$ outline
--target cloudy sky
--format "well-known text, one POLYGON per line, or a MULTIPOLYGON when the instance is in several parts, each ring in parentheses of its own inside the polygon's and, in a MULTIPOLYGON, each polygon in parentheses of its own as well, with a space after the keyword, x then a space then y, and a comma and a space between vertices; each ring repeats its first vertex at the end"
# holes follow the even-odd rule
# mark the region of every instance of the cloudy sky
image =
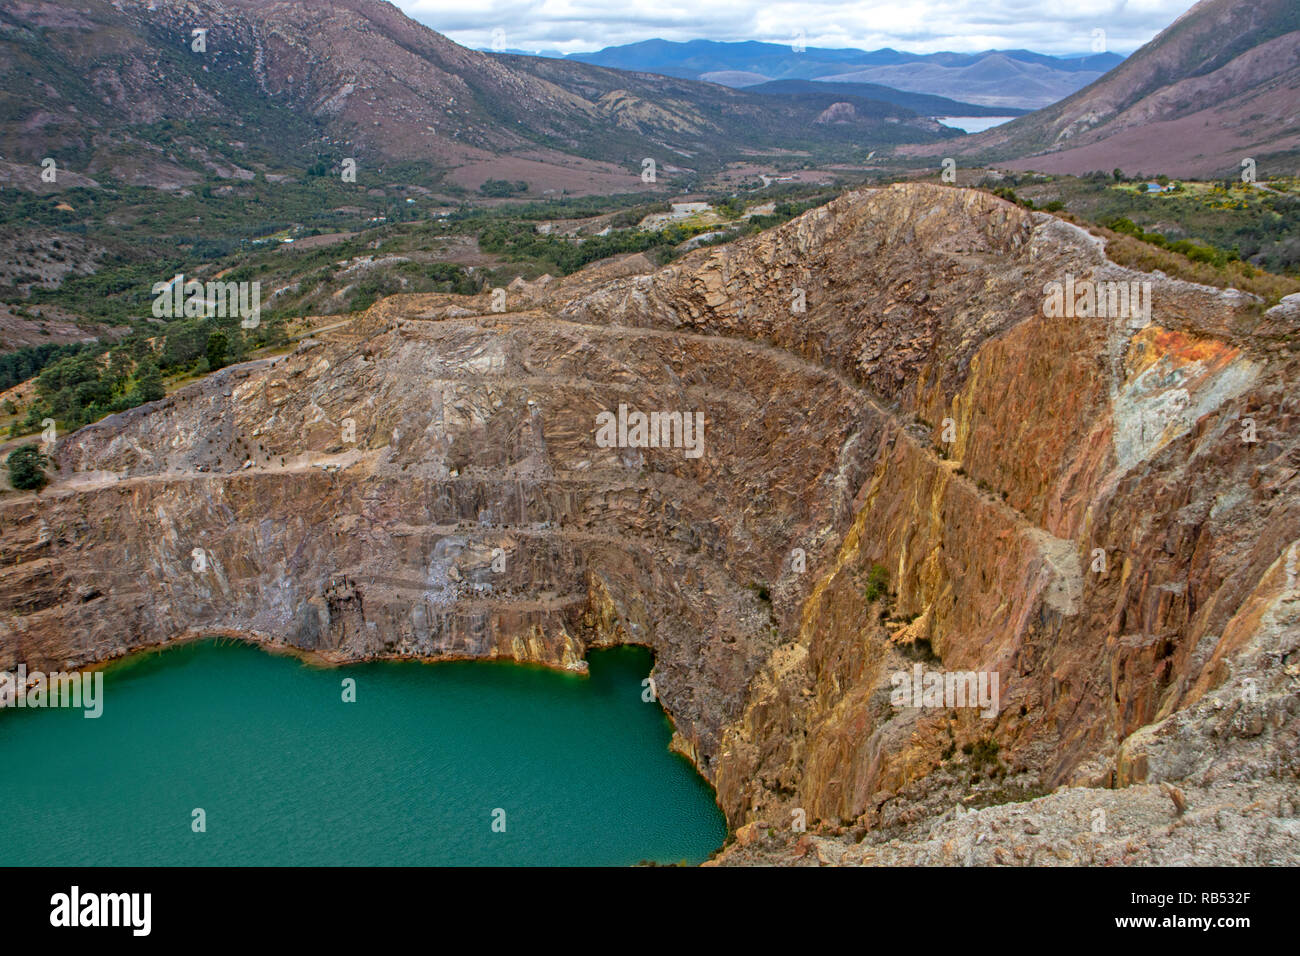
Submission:
POLYGON ((759 40, 788 43, 802 34, 809 46, 875 49, 886 47, 920 53, 940 51, 975 52, 992 48, 1024 48, 1051 54, 1087 53, 1093 48, 1095 31, 1103 31, 1107 50, 1130 54, 1194 4, 1191 0, 877 0, 555 0, 394 0, 407 14, 469 47, 492 49, 494 30, 502 30, 507 48, 529 50, 588 51, 657 37, 667 39, 759 40))

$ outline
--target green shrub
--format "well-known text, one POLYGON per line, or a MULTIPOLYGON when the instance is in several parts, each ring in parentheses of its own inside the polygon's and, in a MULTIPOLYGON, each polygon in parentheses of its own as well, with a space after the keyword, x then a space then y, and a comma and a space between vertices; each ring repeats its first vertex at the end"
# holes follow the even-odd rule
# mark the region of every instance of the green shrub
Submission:
POLYGON ((19 490, 39 490, 49 482, 43 468, 49 462, 36 445, 30 444, 16 449, 8 455, 6 462, 12 487, 19 490))
POLYGON ((512 181, 492 179, 487 179, 479 188, 479 192, 487 197, 502 198, 527 192, 528 184, 523 181, 512 181))
POLYGON ((871 567, 868 577, 867 584, 864 590, 864 597, 869 602, 873 602, 886 595, 888 591, 888 570, 884 565, 877 563, 871 567))
POLYGON ((1000 746, 998 742, 990 737, 981 740, 963 745, 962 752, 971 758, 970 762, 973 770, 978 772, 986 767, 995 768, 1000 764, 998 756, 1000 746))

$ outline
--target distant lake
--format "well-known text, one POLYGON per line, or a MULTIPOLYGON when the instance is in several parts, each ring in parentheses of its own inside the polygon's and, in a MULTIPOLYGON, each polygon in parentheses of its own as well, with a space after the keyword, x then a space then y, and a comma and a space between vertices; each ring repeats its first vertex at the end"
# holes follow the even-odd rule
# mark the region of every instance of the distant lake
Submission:
POLYGON ((978 133, 1003 124, 1018 117, 1012 116, 988 116, 984 117, 935 117, 942 124, 954 128, 960 129, 968 133, 978 133))
POLYGON ((592 652, 588 677, 502 662, 379 662, 335 669, 315 667, 238 643, 205 641, 134 656, 106 669, 103 716, 87 720, 80 710, 0 710, 0 865, 629 865, 644 860, 699 863, 722 844, 726 825, 709 786, 686 760, 668 750, 671 727, 659 704, 642 702, 642 680, 651 672, 651 655, 638 647, 592 652), (356 702, 342 702, 342 680, 356 680, 356 702), (206 813, 206 833, 192 832, 193 809, 206 813), (504 810, 505 832, 493 832, 494 810, 504 810))

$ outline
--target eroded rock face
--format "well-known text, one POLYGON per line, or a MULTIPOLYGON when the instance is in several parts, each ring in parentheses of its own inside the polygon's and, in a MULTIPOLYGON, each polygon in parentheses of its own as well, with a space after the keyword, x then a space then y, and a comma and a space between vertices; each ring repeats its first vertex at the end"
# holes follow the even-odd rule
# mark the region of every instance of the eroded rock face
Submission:
MULTIPOLYGON (((780 860, 795 810, 832 842, 945 813, 978 768, 990 803, 1072 785, 1244 780, 1294 789, 1300 596, 1295 577, 1300 518, 1294 309, 1118 268, 1082 230, 973 191, 910 185, 851 194, 779 228, 641 275, 615 265, 509 292, 505 314, 454 296, 397 296, 285 358, 230 368, 163 401, 81 430, 58 444, 59 481, 39 497, 10 495, 0 506, 0 669, 83 666, 189 634, 232 633, 345 662, 377 657, 510 657, 578 668, 589 646, 634 641, 656 649, 656 690, 679 729, 675 744, 702 768, 733 826, 772 821, 780 860), (704 414, 703 449, 600 447, 597 417, 620 408, 704 414), (891 705, 892 675, 921 664, 928 671, 997 673, 997 710, 891 705), (1150 314, 1045 316, 1045 288, 1063 283, 1149 283, 1150 314), (1211 700, 1227 696, 1246 735, 1214 725, 1211 700)), ((820 849, 831 862, 897 862, 896 854, 820 849)), ((726 851, 743 862, 753 841, 726 851)))

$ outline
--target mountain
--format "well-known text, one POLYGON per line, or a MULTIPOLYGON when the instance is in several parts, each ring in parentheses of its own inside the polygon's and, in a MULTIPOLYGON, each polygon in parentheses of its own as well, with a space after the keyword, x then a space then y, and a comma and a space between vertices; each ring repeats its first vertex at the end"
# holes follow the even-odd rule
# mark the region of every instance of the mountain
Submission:
POLYGON ((473 188, 490 175, 569 188, 629 188, 638 183, 643 157, 693 168, 712 167, 762 149, 856 150, 865 145, 931 140, 946 135, 934 122, 887 102, 859 107, 840 124, 819 123, 820 108, 676 78, 619 72, 575 61, 482 53, 458 45, 379 0, 82 0, 74 6, 46 0, 0 8, 0 155, 27 164, 54 155, 64 167, 146 185, 184 183, 217 169, 244 168, 249 160, 302 167, 317 159, 427 163, 456 171, 452 177, 473 188), (195 50, 194 30, 205 30, 203 50, 195 50))
POLYGON ((1071 61, 1072 69, 1063 69, 1040 60, 1022 59, 1008 53, 992 51, 971 62, 944 62, 935 60, 879 66, 828 76, 823 79, 838 82, 872 83, 920 93, 956 96, 987 107, 1034 109, 1051 104, 1098 78, 1105 72, 1104 65, 1120 61, 1117 56, 1104 54, 1085 59, 1092 61, 1092 69, 1079 68, 1081 60, 1071 61))
POLYGON ((767 79, 812 78, 831 71, 843 71, 859 65, 905 62, 914 55, 891 50, 881 50, 870 53, 856 49, 794 48, 794 44, 779 44, 755 41, 725 42, 698 39, 684 42, 653 39, 636 43, 607 47, 596 52, 571 54, 566 58, 612 68, 642 71, 693 79, 721 71, 747 72, 767 79))
POLYGON ((977 117, 992 116, 1019 116, 1029 111, 1016 108, 984 106, 933 95, 909 92, 869 83, 842 83, 793 79, 770 81, 747 87, 746 92, 772 95, 833 97, 839 99, 867 99, 889 103, 929 116, 977 117))
MULTIPOLYGON (((1068 174, 1119 168, 1129 172, 1194 177, 1237 176, 1244 158, 1253 158, 1261 172, 1295 175, 1300 155, 1300 7, 1294 0, 1203 0, 1103 78, 1054 105, 990 131, 945 145, 943 156, 967 156, 974 162, 1000 162, 1013 168, 1068 174)), ((935 150, 917 149, 904 152, 939 155, 935 150)))
MULTIPOLYGON (((675 42, 656 39, 567 57, 607 67, 651 72, 745 88, 772 80, 812 79, 843 83, 877 84, 906 91, 943 96, 988 107, 1038 108, 1083 87, 1123 60, 1113 52, 1076 57, 1055 57, 1024 50, 989 51, 973 54, 950 53, 912 54, 886 48, 874 51, 807 47, 799 51, 788 45, 758 42, 724 42, 701 40, 675 42)), ((950 115, 990 115, 970 112, 950 115)))

